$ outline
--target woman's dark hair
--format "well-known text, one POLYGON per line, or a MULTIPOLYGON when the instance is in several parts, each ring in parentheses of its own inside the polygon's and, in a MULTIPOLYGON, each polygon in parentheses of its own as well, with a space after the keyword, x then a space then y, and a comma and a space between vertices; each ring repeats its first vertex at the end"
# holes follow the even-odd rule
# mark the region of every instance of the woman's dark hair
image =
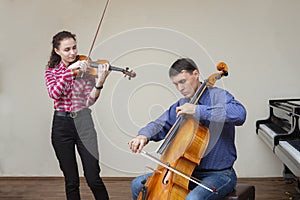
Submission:
POLYGON ((198 70, 198 68, 194 61, 192 59, 188 58, 182 58, 177 60, 176 60, 172 65, 169 70, 169 77, 175 76, 182 72, 184 70, 192 74, 194 70, 198 70))
POLYGON ((70 38, 74 39, 76 42, 76 35, 71 33, 71 32, 66 31, 62 31, 53 36, 52 43, 52 49, 49 61, 48 62, 47 67, 52 68, 53 68, 57 65, 58 65, 61 60, 61 57, 56 53, 54 49, 58 49, 61 41, 65 39, 70 38))

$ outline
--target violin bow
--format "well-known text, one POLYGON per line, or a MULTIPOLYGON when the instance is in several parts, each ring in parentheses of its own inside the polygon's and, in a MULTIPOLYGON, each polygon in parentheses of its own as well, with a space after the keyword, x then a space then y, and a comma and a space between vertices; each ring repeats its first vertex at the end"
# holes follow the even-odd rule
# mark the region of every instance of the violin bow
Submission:
POLYGON ((190 181, 213 193, 217 193, 217 191, 215 187, 208 185, 208 184, 201 181, 195 178, 196 177, 189 176, 173 167, 168 164, 165 163, 161 161, 147 152, 145 151, 141 151, 141 155, 160 165, 177 174, 190 181))
POLYGON ((89 51, 87 58, 87 60, 89 59, 94 46, 95 42, 101 26, 102 22, 108 6, 109 2, 109 0, 107 0, 103 11, 100 19, 99 22, 95 35, 93 39, 92 44, 89 51))

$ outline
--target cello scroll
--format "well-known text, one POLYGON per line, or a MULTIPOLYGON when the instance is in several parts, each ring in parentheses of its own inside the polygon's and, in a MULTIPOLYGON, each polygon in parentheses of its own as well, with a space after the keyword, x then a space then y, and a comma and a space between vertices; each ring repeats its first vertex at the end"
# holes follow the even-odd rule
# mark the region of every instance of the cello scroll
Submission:
POLYGON ((207 80, 206 84, 211 87, 213 87, 214 86, 216 81, 220 79, 224 76, 228 76, 228 66, 223 62, 219 62, 216 67, 219 72, 213 74, 209 76, 209 78, 207 80))

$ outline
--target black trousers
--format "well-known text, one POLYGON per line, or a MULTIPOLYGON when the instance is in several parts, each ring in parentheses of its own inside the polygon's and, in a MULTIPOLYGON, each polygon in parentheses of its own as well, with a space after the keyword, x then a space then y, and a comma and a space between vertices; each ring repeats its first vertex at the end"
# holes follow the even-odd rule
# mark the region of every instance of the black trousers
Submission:
POLYGON ((78 167, 76 159, 75 146, 81 158, 85 178, 96 200, 107 200, 109 199, 107 190, 99 174, 100 172, 97 137, 92 118, 90 109, 81 110, 76 117, 72 118, 69 116, 59 116, 55 113, 53 117, 52 132, 51 138, 53 147, 61 169, 65 178, 65 188, 67 200, 80 200, 79 184, 80 186, 79 179, 78 167))

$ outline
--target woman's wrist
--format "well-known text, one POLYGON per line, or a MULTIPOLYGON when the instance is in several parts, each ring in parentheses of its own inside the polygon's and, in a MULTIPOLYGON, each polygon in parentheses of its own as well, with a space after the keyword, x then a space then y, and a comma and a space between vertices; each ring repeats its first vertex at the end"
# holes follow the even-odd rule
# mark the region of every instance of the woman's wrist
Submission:
POLYGON ((101 90, 103 87, 103 85, 97 86, 97 83, 94 87, 99 90, 101 90))
POLYGON ((97 83, 94 85, 99 86, 100 86, 104 85, 104 81, 103 80, 99 80, 95 82, 97 83))

